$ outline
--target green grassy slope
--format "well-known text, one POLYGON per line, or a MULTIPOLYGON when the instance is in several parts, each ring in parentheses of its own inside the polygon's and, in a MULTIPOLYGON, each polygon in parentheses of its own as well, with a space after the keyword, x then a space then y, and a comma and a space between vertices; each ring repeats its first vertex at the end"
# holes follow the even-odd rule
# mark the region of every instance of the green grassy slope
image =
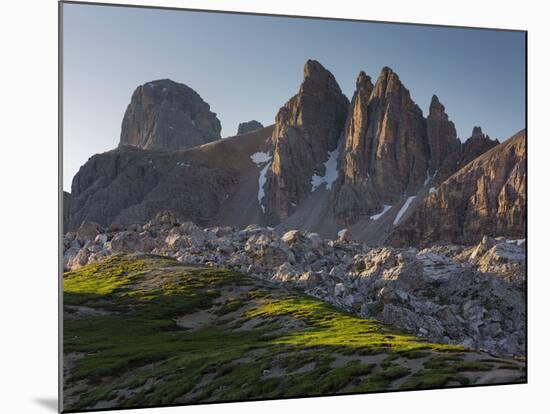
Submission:
POLYGON ((499 359, 483 353, 472 352, 458 346, 428 343, 379 323, 353 316, 293 290, 222 269, 183 266, 173 259, 154 256, 116 256, 98 264, 89 265, 64 275, 64 409, 68 410, 287 397, 434 387, 483 383, 524 382, 524 362, 499 359))

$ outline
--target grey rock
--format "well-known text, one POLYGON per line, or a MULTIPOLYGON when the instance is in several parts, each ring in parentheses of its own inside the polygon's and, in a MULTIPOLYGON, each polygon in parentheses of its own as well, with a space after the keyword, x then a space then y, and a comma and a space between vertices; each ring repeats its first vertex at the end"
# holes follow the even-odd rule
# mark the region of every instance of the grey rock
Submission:
POLYGON ((249 133, 263 128, 264 126, 259 122, 255 120, 251 120, 251 121, 240 123, 238 126, 237 134, 235 135, 239 135, 249 133))
POLYGON ((220 139, 221 125, 215 114, 211 112, 208 104, 191 88, 183 84, 167 79, 163 79, 149 82, 138 87, 134 92, 123 119, 120 140, 120 146, 128 145, 144 149, 164 150, 173 151, 192 147, 220 139))

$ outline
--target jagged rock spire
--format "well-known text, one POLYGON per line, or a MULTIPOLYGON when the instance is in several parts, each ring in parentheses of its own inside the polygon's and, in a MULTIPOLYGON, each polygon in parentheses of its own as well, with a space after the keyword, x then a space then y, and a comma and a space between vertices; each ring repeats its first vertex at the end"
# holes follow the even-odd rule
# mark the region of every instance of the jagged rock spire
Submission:
POLYGON ((273 222, 277 222, 289 216, 294 206, 303 200, 312 190, 312 176, 323 175, 325 171, 324 164, 327 160, 330 152, 335 150, 343 130, 349 103, 332 74, 315 60, 308 60, 304 67, 304 79, 297 94, 290 99, 277 113, 275 128, 272 136, 273 146, 273 160, 267 175, 265 203, 267 217, 273 222))

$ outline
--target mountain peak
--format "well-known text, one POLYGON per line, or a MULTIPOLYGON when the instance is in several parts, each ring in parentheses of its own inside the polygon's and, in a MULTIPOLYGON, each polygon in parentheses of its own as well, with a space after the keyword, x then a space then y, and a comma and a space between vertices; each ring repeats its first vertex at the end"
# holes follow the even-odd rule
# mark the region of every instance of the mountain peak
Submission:
POLYGON ((445 112, 445 107, 440 101, 437 95, 434 94, 432 97, 429 109, 429 113, 438 112, 442 113, 445 112))
POLYGON ((360 71, 357 78, 356 83, 356 88, 357 90, 366 89, 372 89, 373 87, 372 81, 370 76, 367 75, 364 71, 360 71))
POLYGON ((471 137, 473 138, 477 138, 479 137, 483 138, 487 137, 483 134, 482 129, 480 126, 474 126, 472 132, 471 137))
POLYGON ((311 78, 317 78, 331 73, 320 63, 316 60, 308 59, 304 66, 304 79, 311 78))
POLYGON ((188 148, 214 141, 221 138, 221 125, 215 113, 210 111, 210 106, 193 89, 186 85, 169 79, 157 79, 137 87, 126 110, 121 127, 120 146, 128 145, 144 149, 165 150, 170 151, 188 148))
POLYGON ((499 140, 492 140, 489 136, 484 134, 480 126, 474 126, 471 137, 466 140, 463 145, 461 166, 463 166, 495 146, 499 144, 499 140))
POLYGON ((307 197, 312 191, 312 180, 314 176, 323 177, 327 173, 325 164, 331 152, 335 150, 345 123, 349 102, 341 90, 334 76, 318 62, 314 60, 308 60, 304 67, 304 78, 298 93, 285 103, 276 116, 276 123, 272 138, 273 146, 273 161, 268 172, 265 187, 265 210, 269 219, 275 223, 288 217, 295 206, 307 197))

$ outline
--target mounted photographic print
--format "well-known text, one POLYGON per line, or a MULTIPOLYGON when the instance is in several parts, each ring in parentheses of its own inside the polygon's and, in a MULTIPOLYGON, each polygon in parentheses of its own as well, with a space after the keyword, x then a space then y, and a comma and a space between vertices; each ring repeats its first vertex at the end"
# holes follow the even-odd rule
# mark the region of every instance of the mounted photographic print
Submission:
POLYGON ((114 5, 61 2, 60 41, 62 186, 61 356, 60 400, 64 412, 403 391, 526 382, 526 32, 520 31, 114 5))

